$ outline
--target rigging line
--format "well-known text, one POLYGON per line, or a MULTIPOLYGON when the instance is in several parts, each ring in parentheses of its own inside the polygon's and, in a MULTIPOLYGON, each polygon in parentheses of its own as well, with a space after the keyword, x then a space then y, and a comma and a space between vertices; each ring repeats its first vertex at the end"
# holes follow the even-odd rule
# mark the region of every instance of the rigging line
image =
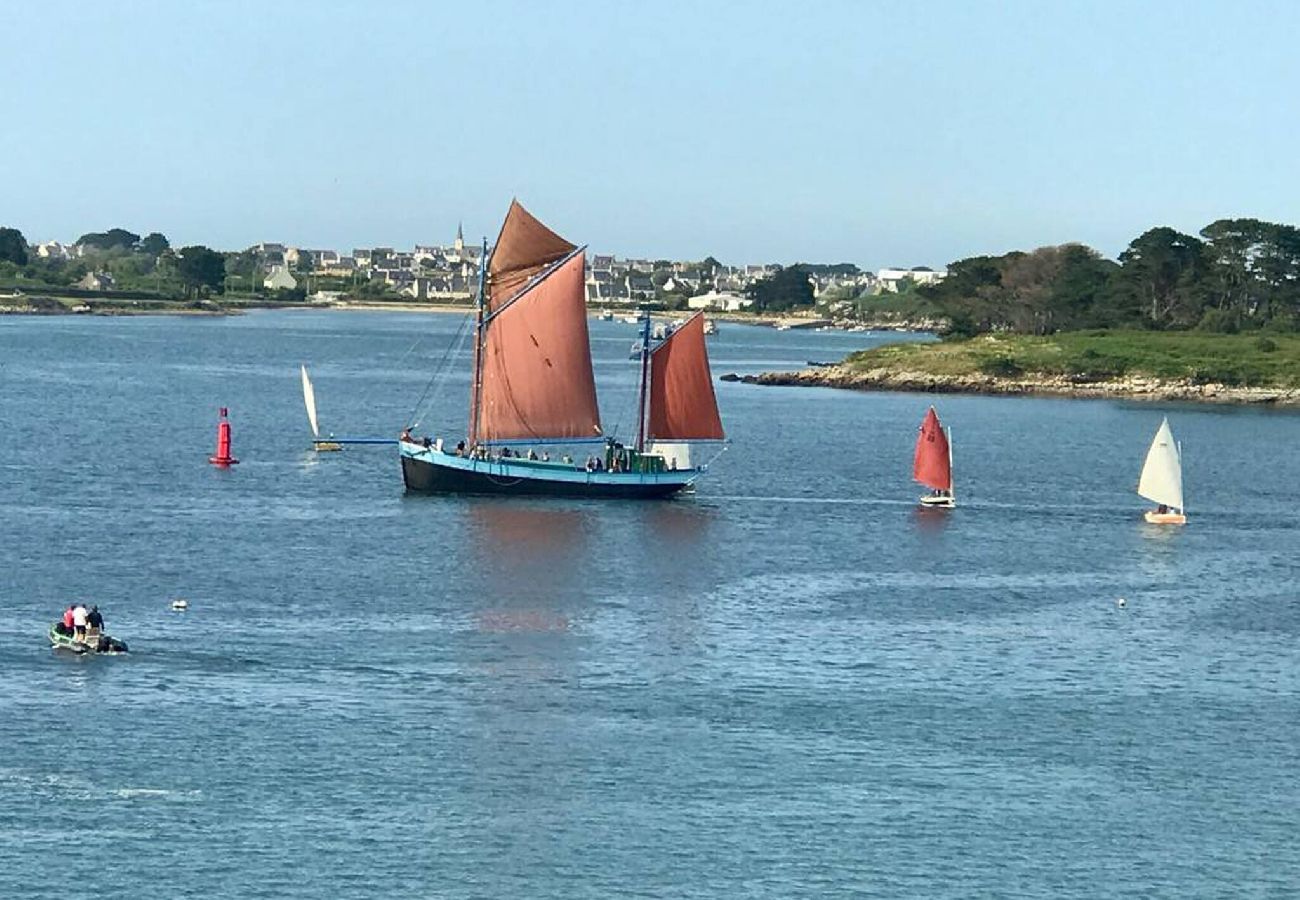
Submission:
POLYGON ((450 376, 452 360, 462 352, 468 339, 469 330, 467 326, 473 315, 465 317, 435 370, 434 374, 417 404, 414 415, 416 420, 411 427, 418 427, 436 403, 436 397, 440 395, 450 376), (432 388, 434 395, 429 397, 432 388))
MULTIPOLYGON (((440 361, 434 368, 434 372, 417 401, 412 411, 409 427, 413 428, 418 426, 422 417, 422 409, 426 399, 436 383, 445 378, 449 367, 449 360, 463 345, 467 325, 472 315, 466 315, 462 319, 457 331, 448 345, 440 361)), ((424 338, 417 338, 417 343, 424 338)))

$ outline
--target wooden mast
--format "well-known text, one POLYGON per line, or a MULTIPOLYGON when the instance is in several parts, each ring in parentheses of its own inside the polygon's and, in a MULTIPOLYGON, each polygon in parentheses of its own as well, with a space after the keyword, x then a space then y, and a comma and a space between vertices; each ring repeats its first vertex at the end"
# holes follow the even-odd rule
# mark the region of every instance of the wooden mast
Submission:
POLYGON ((645 438, 648 409, 647 398, 649 382, 650 348, 652 336, 652 323, 650 311, 647 307, 644 311, 644 319, 642 325, 641 354, 641 365, 638 410, 638 427, 635 448, 638 454, 643 453, 645 448, 645 438))
POLYGON ((468 427, 468 446, 472 449, 477 447, 480 398, 482 379, 482 358, 486 281, 488 262, 486 239, 484 238, 482 246, 482 254, 480 260, 480 275, 477 302, 472 374, 470 407, 468 427))

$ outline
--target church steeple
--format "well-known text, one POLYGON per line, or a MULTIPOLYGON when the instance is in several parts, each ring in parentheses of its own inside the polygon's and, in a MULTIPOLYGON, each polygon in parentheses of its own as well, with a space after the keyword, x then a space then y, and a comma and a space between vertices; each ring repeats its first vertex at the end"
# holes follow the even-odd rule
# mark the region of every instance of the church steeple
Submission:
POLYGON ((464 245, 463 236, 463 223, 459 222, 455 238, 454 247, 457 253, 463 252, 464 245))

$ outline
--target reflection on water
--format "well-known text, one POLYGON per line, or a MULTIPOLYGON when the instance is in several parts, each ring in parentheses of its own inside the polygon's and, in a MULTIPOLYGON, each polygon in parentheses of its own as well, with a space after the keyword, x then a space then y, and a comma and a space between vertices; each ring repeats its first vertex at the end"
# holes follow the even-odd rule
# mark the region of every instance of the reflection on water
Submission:
POLYGON ((937 508, 929 508, 916 504, 911 513, 911 520, 914 528, 920 535, 942 535, 947 529, 954 511, 937 508))
POLYGON ((484 632, 516 632, 555 633, 568 631, 575 608, 581 604, 582 582, 595 514, 592 509, 578 505, 555 505, 554 501, 524 501, 494 498, 467 498, 460 502, 464 523, 461 530, 470 547, 473 571, 465 573, 474 593, 470 606, 475 609, 476 628, 484 632))

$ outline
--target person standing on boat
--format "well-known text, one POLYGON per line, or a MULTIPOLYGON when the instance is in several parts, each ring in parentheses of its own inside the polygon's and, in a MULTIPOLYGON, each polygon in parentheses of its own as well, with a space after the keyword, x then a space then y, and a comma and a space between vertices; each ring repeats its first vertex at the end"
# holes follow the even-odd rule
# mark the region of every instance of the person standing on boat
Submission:
POLYGON ((70 603, 63 614, 62 621, 66 634, 70 635, 73 633, 74 621, 74 612, 75 604, 70 603))
POLYGON ((93 605, 86 617, 88 637, 96 637, 102 632, 103 626, 103 618, 96 605, 93 605))
POLYGON ((73 610, 73 625, 74 637, 79 640, 84 639, 86 631, 87 617, 87 610, 83 603, 77 603, 73 610))

